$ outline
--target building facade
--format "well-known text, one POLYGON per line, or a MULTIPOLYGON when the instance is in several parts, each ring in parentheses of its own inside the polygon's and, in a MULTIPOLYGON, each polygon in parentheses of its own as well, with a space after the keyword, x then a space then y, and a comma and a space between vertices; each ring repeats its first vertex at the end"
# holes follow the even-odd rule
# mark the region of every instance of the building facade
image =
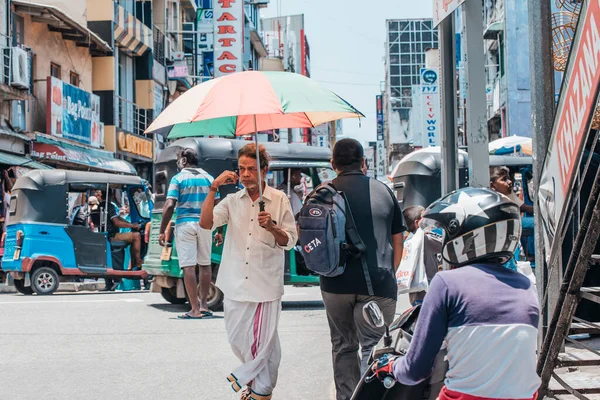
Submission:
POLYGON ((411 123, 411 113, 413 109, 413 86, 421 84, 421 69, 426 66, 426 50, 438 48, 438 36, 437 29, 432 28, 432 19, 401 19, 401 20, 386 20, 386 51, 385 112, 386 118, 385 129, 388 149, 392 144, 409 144, 414 141, 411 123))
MULTIPOLYGON (((310 78, 310 46, 305 32, 304 19, 304 14, 293 15, 262 19, 263 36, 267 52, 267 56, 262 59, 261 70, 274 71, 282 71, 301 74, 310 78)), ((313 142, 311 138, 312 133, 326 137, 322 133, 330 130, 330 126, 324 125, 315 131, 307 128, 279 129, 279 140, 290 143, 305 143, 309 144, 313 142)), ((316 143, 325 143, 320 138, 316 143)))
POLYGON ((485 3, 483 23, 484 29, 487 86, 488 126, 490 141, 501 137, 514 135, 532 137, 530 94, 529 40, 522 40, 529 35, 527 2, 519 2, 503 0, 492 0, 485 3))

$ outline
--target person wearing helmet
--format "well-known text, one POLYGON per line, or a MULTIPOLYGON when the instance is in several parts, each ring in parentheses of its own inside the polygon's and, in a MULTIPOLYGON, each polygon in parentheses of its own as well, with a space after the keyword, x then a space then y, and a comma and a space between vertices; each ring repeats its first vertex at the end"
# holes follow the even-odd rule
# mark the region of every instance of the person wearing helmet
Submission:
POLYGON ((451 193, 434 203, 425 211, 423 223, 433 224, 444 231, 442 257, 451 270, 440 272, 432 279, 428 293, 424 300, 412 342, 406 355, 382 367, 375 365, 374 369, 378 376, 392 375, 399 382, 405 385, 417 385, 431 374, 435 358, 445 340, 449 367, 439 400, 516 399, 535 399, 540 380, 536 372, 536 354, 539 313, 539 305, 536 290, 527 277, 503 266, 512 256, 521 236, 520 208, 506 197, 492 190, 479 188, 464 188, 451 193))

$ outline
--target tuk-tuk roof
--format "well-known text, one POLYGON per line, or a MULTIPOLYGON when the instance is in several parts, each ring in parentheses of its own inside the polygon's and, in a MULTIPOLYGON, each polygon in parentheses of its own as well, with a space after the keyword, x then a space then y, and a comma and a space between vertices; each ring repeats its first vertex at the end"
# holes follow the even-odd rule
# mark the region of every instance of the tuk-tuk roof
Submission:
POLYGON ((80 184, 84 183, 91 184, 139 185, 147 184, 145 180, 137 176, 121 175, 106 173, 57 169, 55 170, 34 170, 29 172, 18 179, 15 184, 13 190, 27 189, 30 190, 40 190, 47 186, 59 186, 69 184, 80 184))
MULTIPOLYGON (((408 175, 415 175, 432 176, 438 172, 441 168, 441 147, 429 147, 412 152, 403 158, 396 166, 391 175, 392 179, 395 178, 408 175)), ((532 157, 500 156, 489 155, 489 166, 507 166, 532 165, 532 157)), ((459 168, 468 168, 468 153, 462 150, 458 150, 458 162, 459 168)))
MULTIPOLYGON (((237 160, 237 156, 239 149, 252 142, 241 140, 213 138, 184 138, 171 143, 166 149, 161 152, 157 160, 157 164, 171 162, 177 159, 177 153, 183 149, 188 148, 196 150, 200 159, 200 164, 203 164, 203 160, 214 159, 220 159, 224 160, 228 159, 237 160)), ((302 144, 293 144, 270 142, 263 142, 259 144, 264 146, 272 160, 299 160, 306 161, 310 160, 321 161, 329 161, 331 158, 331 150, 327 148, 309 146, 302 144)))

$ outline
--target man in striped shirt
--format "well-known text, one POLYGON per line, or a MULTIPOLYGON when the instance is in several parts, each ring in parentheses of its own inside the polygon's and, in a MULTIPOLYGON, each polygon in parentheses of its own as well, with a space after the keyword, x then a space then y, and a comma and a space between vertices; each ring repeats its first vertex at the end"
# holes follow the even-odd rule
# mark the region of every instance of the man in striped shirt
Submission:
POLYGON ((193 149, 183 149, 178 156, 177 165, 180 172, 172 178, 167 194, 167 200, 163 209, 163 217, 160 228, 159 244, 165 246, 165 231, 176 207, 177 212, 175 234, 176 244, 180 267, 184 272, 184 283, 190 301, 191 311, 179 317, 185 319, 199 319, 212 316, 212 312, 208 308, 207 299, 211 281, 211 263, 212 235, 210 230, 202 229, 199 225, 201 208, 213 179, 208 173, 198 167, 198 155, 193 149), (198 282, 196 278, 196 266, 199 266, 200 294, 200 302, 193 299, 198 299, 198 282))

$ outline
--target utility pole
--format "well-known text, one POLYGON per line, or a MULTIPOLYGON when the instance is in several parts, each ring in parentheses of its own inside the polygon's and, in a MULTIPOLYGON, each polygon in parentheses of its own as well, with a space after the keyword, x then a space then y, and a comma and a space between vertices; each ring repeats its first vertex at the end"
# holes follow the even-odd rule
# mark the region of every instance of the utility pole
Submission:
MULTIPOLYGON (((465 32, 465 42, 463 58, 466 71, 467 91, 467 119, 465 123, 467 132, 468 144, 469 183, 471 187, 489 187, 489 139, 487 125, 487 112, 485 64, 483 33, 483 10, 482 1, 476 0, 469 0, 462 4, 462 9, 465 32)), ((452 96, 456 96, 455 90, 452 96)))
MULTIPOLYGON (((552 49, 551 12, 550 0, 529 0, 528 5, 531 82, 531 102, 533 137, 533 165, 534 187, 539 188, 540 180, 552 132, 555 109, 555 88, 552 49)), ((534 201, 535 231, 535 253, 537 286, 540 300, 544 298, 544 291, 549 283, 556 287, 549 291, 549 304, 555 304, 555 298, 559 290, 559 268, 553 268, 553 276, 546 276, 551 267, 546 265, 545 260, 542 219, 536 189, 534 201)), ((553 307, 543 303, 541 307, 543 311, 539 330, 541 338, 545 335, 548 315, 553 315, 553 307)), ((537 342, 542 343, 541 339, 537 342)))
POLYGON ((336 133, 337 135, 336 128, 337 128, 336 121, 331 121, 330 124, 330 135, 329 139, 332 150, 336 142, 336 133))
POLYGON ((441 91, 442 129, 442 146, 441 150, 442 168, 442 196, 458 188, 458 155, 457 132, 456 103, 456 61, 455 38, 455 20, 454 13, 440 22, 438 29, 439 46, 440 48, 441 83, 440 87, 441 91))

